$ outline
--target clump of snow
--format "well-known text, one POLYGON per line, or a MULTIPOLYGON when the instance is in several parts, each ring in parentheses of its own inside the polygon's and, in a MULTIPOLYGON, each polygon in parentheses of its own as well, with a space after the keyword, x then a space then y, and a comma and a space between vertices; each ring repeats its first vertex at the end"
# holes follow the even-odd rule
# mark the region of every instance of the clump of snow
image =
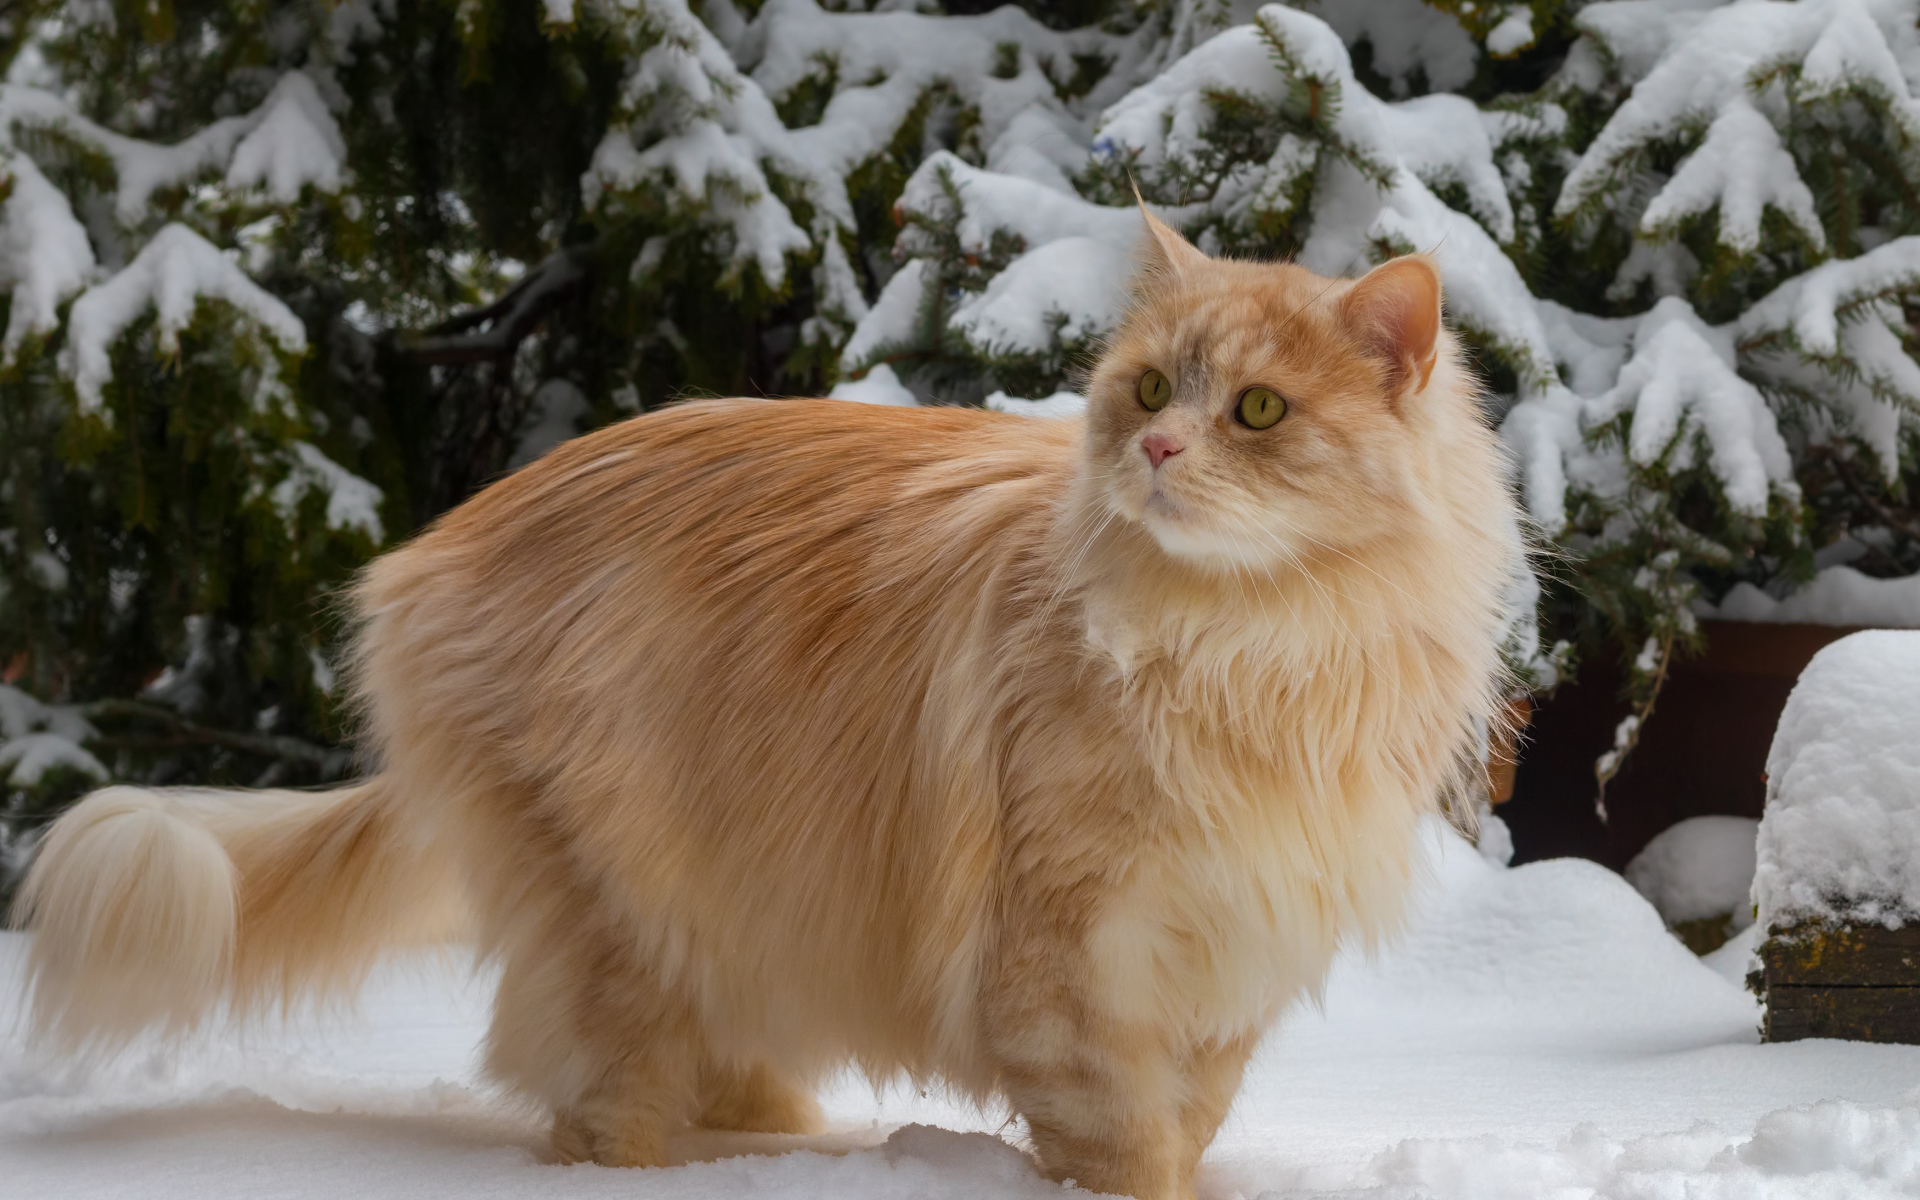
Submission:
POLYGON ((1626 866, 1625 877, 1669 925, 1732 914, 1735 930, 1752 924, 1751 891, 1755 868, 1757 821, 1750 818, 1715 815, 1687 818, 1660 833, 1626 866))
POLYGON ((1718 604, 1704 609, 1703 614, 1724 620, 1902 628, 1920 628, 1920 575, 1891 578, 1870 577, 1847 565, 1834 565, 1822 569, 1813 580, 1780 599, 1749 583, 1737 583, 1718 604))
POLYGON ((1747 925, 1733 934, 1723 945, 1700 957, 1702 963, 1736 986, 1744 988, 1750 975, 1762 968, 1758 953, 1758 947, 1763 930, 1761 926, 1750 919, 1747 925))
POLYGON ((1050 242, 1017 258, 991 280, 985 290, 956 307, 948 326, 988 354, 1046 351, 1055 337, 1066 343, 1084 342, 1116 326, 1125 307, 1126 285, 1134 269, 1130 250, 1093 237, 1069 237, 1050 242))
POLYGON ((1034 399, 1012 397, 1002 391, 996 391, 985 398, 985 406, 992 410, 1020 415, 1051 418, 1076 418, 1085 414, 1087 403, 1086 396, 1070 391, 1060 391, 1046 397, 1034 399))
POLYGON ((276 508, 290 524, 305 495, 316 489, 327 496, 326 525, 335 530, 360 530, 377 545, 384 540, 384 527, 377 509, 385 496, 379 487, 347 470, 307 441, 294 441, 289 448, 292 454, 287 475, 274 487, 271 497, 276 508))
POLYGON ((1920 725, 1920 632, 1880 630, 1852 634, 1816 653, 1789 696, 1768 757, 1767 807, 1759 831, 1754 894, 1760 926, 1769 929, 1811 922, 1878 922, 1894 927, 1920 917, 1920 725))
POLYGON ((176 222, 160 229, 125 268, 75 299, 69 317, 68 343, 60 363, 73 380, 82 411, 101 412, 102 389, 112 377, 111 346, 121 333, 151 307, 157 311, 156 340, 162 354, 176 351, 179 334, 191 323, 202 299, 223 300, 264 331, 286 353, 300 353, 306 348, 304 325, 283 302, 254 283, 231 258, 189 228, 176 222))
POLYGON ((1787 335, 1806 352, 1823 358, 1839 354, 1843 317, 1862 302, 1909 285, 1920 272, 1920 235, 1894 239, 1856 257, 1829 261, 1789 279, 1744 312, 1736 325, 1739 335, 1744 342, 1757 342, 1770 336, 1787 335))
POLYGON ((30 787, 38 783, 47 770, 60 766, 73 768, 100 780, 105 780, 109 773, 94 755, 65 738, 49 733, 31 733, 19 738, 10 739, 0 745, 0 769, 8 772, 9 782, 14 785, 30 787))
POLYGON ((1524 5, 1513 9, 1488 32, 1486 43, 1489 53, 1497 57, 1512 56, 1529 47, 1535 42, 1537 36, 1532 23, 1532 13, 1524 5))
POLYGON ((236 144, 224 179, 229 187, 240 189, 261 188, 273 200, 284 205, 297 201, 303 188, 309 184, 324 192, 339 192, 345 177, 346 147, 336 122, 311 78, 300 71, 284 73, 255 115, 256 125, 236 144))
POLYGON ((1765 1115, 1748 1134, 1705 1123, 1681 1132, 1618 1140, 1582 1127, 1554 1145, 1526 1145, 1497 1135, 1469 1143, 1412 1139, 1379 1156, 1353 1183, 1379 1189, 1366 1195, 1441 1197, 1653 1197, 1660 1196, 1813 1198, 1835 1196, 1904 1196, 1920 1185, 1920 1154, 1913 1150, 1920 1133, 1920 1104, 1874 1110, 1846 1102, 1831 1101, 1765 1115))
POLYGON ((46 771, 56 766, 68 766, 104 781, 109 774, 104 766, 80 744, 97 735, 92 726, 72 708, 45 704, 11 685, 0 684, 0 770, 12 785, 30 787, 39 782, 46 771))
POLYGON ((0 286, 10 287, 11 303, 4 339, 0 341, 0 361, 11 364, 27 336, 50 334, 58 325, 58 306, 88 283, 94 271, 95 259, 85 228, 78 222, 64 193, 52 185, 28 156, 16 153, 4 163, 11 178, 11 190, 0 213, 0 286))
POLYGON ((530 463, 561 443, 581 434, 580 421, 590 414, 590 405, 584 393, 568 379, 556 377, 543 382, 533 395, 530 414, 532 422, 522 433, 507 469, 513 470, 530 463))
POLYGON ((901 383, 892 368, 884 363, 873 365, 863 378, 843 380, 835 386, 829 394, 830 398, 880 405, 915 406, 919 402, 912 392, 901 383))
POLYGON ((916 258, 909 261, 893 274, 870 309, 856 327, 843 348, 840 366, 843 372, 854 370, 867 363, 877 361, 895 348, 907 345, 915 338, 920 321, 920 311, 932 281, 928 260, 916 258))

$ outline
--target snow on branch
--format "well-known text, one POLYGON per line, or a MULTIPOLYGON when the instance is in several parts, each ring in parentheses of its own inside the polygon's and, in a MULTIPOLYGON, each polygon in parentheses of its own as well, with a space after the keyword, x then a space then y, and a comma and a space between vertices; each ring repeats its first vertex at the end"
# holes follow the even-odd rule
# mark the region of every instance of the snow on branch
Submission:
POLYGON ((944 253, 980 260, 1011 253, 1010 261, 980 290, 967 295, 941 313, 941 326, 989 356, 1046 354, 1054 341, 1077 343, 1107 332, 1118 323, 1135 244, 1143 230, 1138 208, 1094 204, 1030 179, 982 170, 943 150, 929 157, 908 181, 897 206, 909 224, 900 237, 900 250, 915 256, 893 279, 845 345, 842 370, 858 372, 915 337, 921 313, 940 298, 946 283, 932 264, 944 253), (951 248, 941 245, 943 236, 955 239, 951 248))
POLYGON ((248 114, 218 119, 180 142, 165 146, 122 135, 81 116, 65 99, 38 88, 13 84, 0 85, 0 136, 11 138, 16 127, 23 126, 57 134, 109 160, 117 182, 115 214, 125 226, 136 226, 147 220, 149 201, 156 191, 188 183, 206 172, 226 168, 226 183, 237 188, 262 187, 274 201, 287 204, 298 198, 301 187, 310 183, 324 191, 337 191, 343 182, 345 150, 339 130, 311 78, 297 71, 283 75, 264 101, 248 114))
POLYGON ((15 787, 31 787, 38 783, 46 772, 59 766, 73 769, 100 781, 110 777, 104 765, 81 745, 97 736, 95 728, 75 706, 46 705, 19 689, 0 682, 0 778, 15 787))
MULTIPOLYGON (((588 204, 598 207, 664 185, 687 213, 695 213, 730 233, 733 270, 751 263, 771 288, 784 286, 788 255, 814 255, 821 311, 851 326, 868 310, 841 243, 857 229, 847 177, 888 150, 909 121, 923 118, 930 95, 942 90, 979 118, 975 132, 988 167, 1035 180, 1071 195, 1070 175, 1084 165, 1087 153, 1057 92, 1073 78, 1079 56, 1097 53, 1114 39, 1097 31, 1055 32, 1012 5, 971 17, 930 17, 909 12, 833 14, 809 0, 771 0, 737 39, 746 74, 716 37, 676 0, 650 0, 621 9, 637 59, 623 89, 623 123, 609 129, 583 182, 588 204), (815 121, 789 128, 775 107, 808 87, 827 93, 815 121), (776 179, 791 184, 815 211, 810 227, 803 231, 775 190, 776 179)), ((582 11, 612 20, 606 1, 582 11)))
POLYGON ((328 528, 336 530, 357 530, 366 534, 376 546, 384 540, 384 527, 377 509, 384 497, 381 489, 336 463, 316 447, 305 441, 294 441, 289 448, 288 474, 272 491, 272 502, 290 526, 301 502, 309 492, 317 490, 327 497, 325 521, 328 528))
POLYGON ((1782 341, 1814 358, 1829 358, 1839 353, 1842 319, 1867 302, 1920 290, 1920 237, 1898 238, 1856 257, 1826 262, 1790 279, 1746 310, 1737 321, 1743 350, 1782 341))
POLYGON ((1920 132, 1920 107, 1908 81, 1920 78, 1920 44, 1915 35, 1916 0, 1762 0, 1703 11, 1666 11, 1643 5, 1601 4, 1582 10, 1575 23, 1610 55, 1616 74, 1633 89, 1570 170, 1554 210, 1563 219, 1596 207, 1635 203, 1632 182, 1658 145, 1698 143, 1638 216, 1638 231, 1656 239, 1670 236, 1683 219, 1718 209, 1720 242, 1741 256, 1758 250, 1762 213, 1774 210, 1816 249, 1826 244, 1810 190, 1776 131, 1787 121, 1789 107, 1861 94, 1873 96, 1911 136, 1920 132))
POLYGON ((302 322, 283 302, 251 281, 232 259, 185 225, 169 224, 158 231, 124 269, 81 295, 70 309, 67 345, 61 356, 61 368, 71 377, 83 412, 102 413, 102 390, 112 377, 111 345, 149 308, 157 312, 156 343, 163 354, 177 351, 179 333, 191 323, 202 300, 222 300, 262 329, 284 353, 303 353, 307 342, 302 322))
POLYGON ((255 123, 234 148, 224 180, 230 188, 261 190, 277 204, 291 204, 297 201, 304 187, 310 185, 327 194, 339 191, 345 179, 346 148, 339 128, 311 77, 296 71, 284 74, 251 118, 255 123))
POLYGON ((1057 93, 1073 81, 1079 57, 1107 52, 1112 39, 1094 30, 1055 32, 1013 4, 976 16, 929 16, 910 12, 828 13, 812 0, 768 0, 755 24, 745 53, 759 56, 751 77, 771 97, 787 97, 804 85, 829 84, 832 92, 817 122, 790 130, 790 152, 843 177, 885 150, 931 89, 944 88, 980 118, 976 140, 988 169, 1027 176, 1071 194, 1070 176, 1085 166, 1086 152, 1057 93))
POLYGON ((11 303, 4 339, 0 341, 0 361, 10 365, 28 336, 49 334, 58 327, 58 307, 87 284, 95 269, 95 258, 85 229, 77 220, 66 197, 25 154, 13 154, 4 164, 11 177, 11 188, 0 214, 0 285, 11 286, 11 303))
POLYGON ((1668 296, 1640 319, 1633 335, 1634 355, 1621 370, 1615 387, 1590 402, 1587 425, 1603 426, 1631 412, 1626 444, 1632 461, 1642 467, 1659 464, 1674 472, 1693 467, 1696 442, 1706 442, 1710 466, 1734 510, 1753 516, 1765 515, 1771 496, 1799 497, 1789 452, 1765 399, 1755 387, 1736 373, 1732 329, 1708 327, 1682 298, 1668 296))

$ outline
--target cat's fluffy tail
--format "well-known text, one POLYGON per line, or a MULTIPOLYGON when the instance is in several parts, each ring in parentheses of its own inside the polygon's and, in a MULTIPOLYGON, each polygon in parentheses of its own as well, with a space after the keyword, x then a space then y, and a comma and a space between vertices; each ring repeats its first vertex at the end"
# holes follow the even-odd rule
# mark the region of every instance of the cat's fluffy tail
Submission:
POLYGON ((242 1018, 312 997, 350 992, 386 947, 443 940, 458 933, 461 906, 452 873, 411 830, 402 827, 386 784, 379 780, 330 792, 169 790, 111 787, 92 794, 55 822, 45 838, 14 906, 13 923, 36 931, 27 961, 35 1038, 64 1051, 111 1050, 151 1027, 182 1034, 222 1007, 242 1018))

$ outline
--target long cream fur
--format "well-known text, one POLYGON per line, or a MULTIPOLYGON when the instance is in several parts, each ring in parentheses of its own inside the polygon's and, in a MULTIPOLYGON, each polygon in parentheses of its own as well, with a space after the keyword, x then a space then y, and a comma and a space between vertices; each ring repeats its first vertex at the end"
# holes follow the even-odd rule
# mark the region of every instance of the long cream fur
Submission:
POLYGON ((1439 311, 1438 277, 1422 259, 1395 260, 1356 284, 1288 267, 1216 262, 1153 222, 1137 297, 1090 383, 1086 421, 1042 421, 968 410, 896 410, 825 401, 688 403, 577 439, 489 489, 364 574, 355 679, 379 776, 326 795, 99 792, 56 823, 25 886, 40 1032, 68 1046, 191 1024, 222 1001, 244 1012, 355 981, 382 948, 443 938, 462 923, 503 969, 486 1061, 493 1077, 551 1107, 561 1157, 656 1165, 677 1126, 804 1131, 818 1123, 809 1085, 851 1060, 878 1077, 902 1071, 1012 1103, 1048 1173, 1094 1191, 1183 1198, 1259 1036, 1293 1000, 1316 989, 1337 946, 1391 932, 1407 895, 1415 825, 1457 777, 1498 698, 1498 596, 1519 551, 1501 460, 1439 311), (1279 390, 1290 410, 1273 429, 1251 430, 1232 415, 1247 385, 1279 390), (1173 402, 1149 412, 1138 399, 1145 370, 1172 380, 1173 402), (1143 439, 1180 449, 1155 467, 1143 439))

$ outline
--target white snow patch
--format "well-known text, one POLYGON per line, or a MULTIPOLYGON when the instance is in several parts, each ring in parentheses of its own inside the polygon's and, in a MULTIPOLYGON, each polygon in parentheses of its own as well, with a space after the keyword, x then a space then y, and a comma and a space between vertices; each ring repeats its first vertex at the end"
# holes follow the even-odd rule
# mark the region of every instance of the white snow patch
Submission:
POLYGON ((1772 494, 1798 495, 1791 457, 1771 410, 1758 389, 1737 374, 1731 329, 1708 327, 1681 297, 1666 297, 1645 314, 1634 331, 1634 355, 1620 371, 1616 386, 1590 403, 1588 424, 1602 424, 1629 410, 1633 413, 1628 448, 1633 461, 1643 466, 1666 460, 1675 471, 1694 465, 1696 440, 1705 440, 1714 474, 1721 480, 1727 499, 1737 510, 1754 515, 1764 514, 1772 494))
POLYGON ((108 770, 80 744, 96 735, 95 729, 72 707, 46 704, 17 688, 0 683, 0 769, 15 786, 33 786, 47 770, 56 765, 68 765, 104 781, 108 770))
POLYGON ((889 280, 874 303, 852 333, 842 351, 841 366, 843 371, 855 370, 875 357, 910 343, 917 331, 929 281, 929 260, 916 258, 908 261, 889 280))
POLYGON ((1497 58, 1511 56, 1532 45, 1537 36, 1532 23, 1532 14, 1526 6, 1519 6, 1510 11, 1504 18, 1487 33, 1486 44, 1488 51, 1497 58))
POLYGON ((1798 587, 1781 600, 1747 582, 1736 584, 1717 605, 1703 614, 1725 620, 1877 627, 1920 628, 1920 575, 1891 578, 1870 577, 1843 563, 1822 569, 1812 582, 1798 587))
POLYGON ((901 383, 892 368, 883 362, 873 366, 862 379, 841 381, 829 392, 829 398, 872 404, 896 406, 916 406, 919 402, 912 392, 901 383))
POLYGON ((83 772, 98 780, 106 780, 108 772, 95 756, 67 739, 51 733, 32 733, 0 743, 0 770, 6 770, 11 785, 30 787, 38 783, 46 771, 57 766, 67 766, 83 772))
POLYGON ((1415 71, 1424 75, 1428 89, 1437 92, 1450 92, 1472 81, 1479 55, 1472 39, 1453 16, 1417 0, 1320 0, 1309 7, 1350 45, 1365 41, 1371 44, 1373 70, 1388 79, 1397 95, 1407 95, 1415 71))
POLYGON ((992 410, 1027 416, 1068 419, 1082 417, 1086 411, 1087 399, 1084 395, 1069 391, 1060 391, 1046 397, 1034 399, 1012 397, 1002 391, 996 391, 985 398, 985 406, 992 410))
POLYGON ((1126 305, 1128 281, 1134 271, 1132 248, 1092 237, 1068 237, 1052 241, 1017 258, 989 282, 985 290, 958 306, 947 324, 974 345, 990 353, 1045 352, 1055 332, 1062 343, 1083 343, 1117 326, 1126 305))

